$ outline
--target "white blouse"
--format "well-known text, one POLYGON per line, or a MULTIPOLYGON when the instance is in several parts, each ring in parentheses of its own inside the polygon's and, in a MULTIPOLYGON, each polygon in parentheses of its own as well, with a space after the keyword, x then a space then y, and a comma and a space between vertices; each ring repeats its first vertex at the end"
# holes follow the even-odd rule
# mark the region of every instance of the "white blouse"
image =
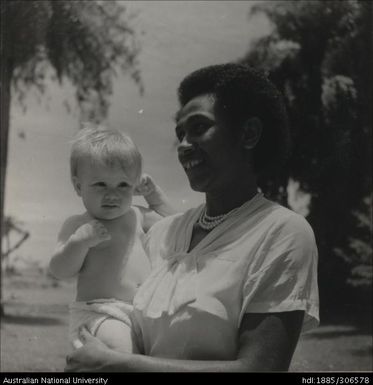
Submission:
POLYGON ((146 249, 152 263, 152 272, 135 295, 133 317, 134 329, 141 349, 146 355, 179 359, 231 360, 236 358, 239 325, 245 313, 260 313, 305 310, 303 331, 318 325, 317 249, 312 229, 303 217, 265 198, 259 193, 209 233, 192 250, 188 251, 194 225, 203 209, 202 205, 185 213, 168 217, 154 225, 146 236, 146 249))

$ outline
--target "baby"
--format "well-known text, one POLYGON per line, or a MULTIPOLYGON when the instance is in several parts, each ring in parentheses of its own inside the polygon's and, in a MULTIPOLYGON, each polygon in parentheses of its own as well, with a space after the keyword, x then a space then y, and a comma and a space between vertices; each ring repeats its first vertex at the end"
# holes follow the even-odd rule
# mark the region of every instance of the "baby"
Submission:
POLYGON ((165 195, 149 176, 142 176, 142 158, 136 146, 128 136, 120 132, 98 127, 90 127, 80 130, 72 146, 70 162, 72 182, 76 192, 82 199, 86 212, 67 219, 63 225, 58 238, 58 243, 49 265, 51 273, 57 278, 62 279, 77 276, 77 288, 76 301, 70 305, 70 341, 76 348, 80 344, 78 334, 80 326, 86 325, 90 331, 109 346, 119 351, 138 352, 132 337, 131 323, 129 315, 132 309, 132 300, 136 291, 150 271, 150 264, 142 246, 141 239, 145 232, 159 219, 174 212, 165 195), (137 193, 143 195, 150 208, 132 206, 133 195, 137 193))

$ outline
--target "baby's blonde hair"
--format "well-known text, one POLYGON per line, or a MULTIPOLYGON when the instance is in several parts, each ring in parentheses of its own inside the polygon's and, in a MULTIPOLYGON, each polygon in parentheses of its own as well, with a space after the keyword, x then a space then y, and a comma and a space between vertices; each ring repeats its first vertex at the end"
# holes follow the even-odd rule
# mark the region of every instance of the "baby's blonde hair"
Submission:
POLYGON ((91 162, 111 167, 118 165, 125 171, 134 170, 136 177, 136 183, 140 179, 142 171, 142 157, 137 147, 129 136, 122 132, 98 125, 86 124, 77 134, 72 142, 70 161, 71 177, 77 176, 78 166, 80 160, 88 158, 91 162))

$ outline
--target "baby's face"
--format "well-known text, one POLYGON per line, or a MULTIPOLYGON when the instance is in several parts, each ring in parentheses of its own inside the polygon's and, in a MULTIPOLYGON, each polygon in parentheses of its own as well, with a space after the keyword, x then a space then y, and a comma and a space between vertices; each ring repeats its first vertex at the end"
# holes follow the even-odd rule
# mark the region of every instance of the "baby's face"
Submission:
POLYGON ((87 160, 81 160, 78 167, 78 175, 73 178, 73 184, 79 196, 81 196, 87 211, 91 216, 97 219, 111 220, 119 217, 126 213, 131 206, 134 189, 135 188, 136 176, 123 170, 120 166, 115 166, 111 167, 102 165, 93 164, 87 160))

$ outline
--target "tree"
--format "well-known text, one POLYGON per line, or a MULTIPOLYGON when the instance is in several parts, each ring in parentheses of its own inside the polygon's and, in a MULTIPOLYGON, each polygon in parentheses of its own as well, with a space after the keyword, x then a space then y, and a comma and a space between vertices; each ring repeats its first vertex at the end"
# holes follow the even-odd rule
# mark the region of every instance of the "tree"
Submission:
POLYGON ((120 6, 114 1, 72 1, 2 0, 1 5, 1 173, 1 217, 4 221, 4 199, 7 158, 10 100, 12 96, 16 96, 22 101, 27 91, 33 86, 42 93, 46 85, 46 71, 49 67, 55 71, 54 79, 61 83, 66 78, 75 86, 77 102, 88 118, 99 120, 106 115, 109 105, 109 98, 113 89, 113 79, 118 70, 129 73, 142 92, 142 84, 137 60, 139 49, 134 31, 130 24, 131 17, 124 6, 120 6))
POLYGON ((137 60, 139 49, 134 31, 129 23, 130 15, 126 16, 126 9, 113 1, 33 1, 3 0, 1 4, 1 22, 2 26, 1 53, 2 62, 1 77, 2 118, 1 123, 1 213, 3 214, 4 185, 7 159, 7 146, 11 92, 21 100, 30 87, 35 87, 43 93, 46 82, 46 71, 50 66, 55 72, 55 79, 61 82, 66 78, 75 86, 77 102, 89 118, 99 119, 107 114, 109 103, 109 98, 113 89, 113 78, 119 69, 130 74, 142 91, 142 85, 137 60))
POLYGON ((367 294, 371 304, 373 274, 372 255, 372 195, 364 200, 359 208, 359 211, 354 212, 354 215, 357 221, 357 231, 353 237, 349 237, 349 245, 345 250, 335 249, 336 253, 342 257, 351 267, 351 274, 347 282, 354 287, 358 287, 367 292, 367 294))
POLYGON ((348 257, 346 253, 351 249, 352 239, 360 239, 359 223, 355 214, 364 200, 371 195, 371 170, 372 58, 372 3, 365 1, 300 1, 261 2, 252 8, 251 15, 264 14, 272 24, 272 33, 255 41, 242 61, 265 69, 272 80, 282 91, 288 109, 293 141, 293 153, 281 178, 268 178, 262 182, 263 188, 273 196, 278 196, 278 192, 285 191, 290 178, 300 183, 301 190, 311 195, 309 220, 315 231, 320 254, 320 289, 324 304, 328 306, 340 298, 339 292, 351 278, 351 271, 358 275, 359 269, 354 268, 362 262, 372 265, 371 248, 365 249, 365 257, 359 257, 356 251, 348 257), (341 259, 341 249, 345 257, 341 259))

